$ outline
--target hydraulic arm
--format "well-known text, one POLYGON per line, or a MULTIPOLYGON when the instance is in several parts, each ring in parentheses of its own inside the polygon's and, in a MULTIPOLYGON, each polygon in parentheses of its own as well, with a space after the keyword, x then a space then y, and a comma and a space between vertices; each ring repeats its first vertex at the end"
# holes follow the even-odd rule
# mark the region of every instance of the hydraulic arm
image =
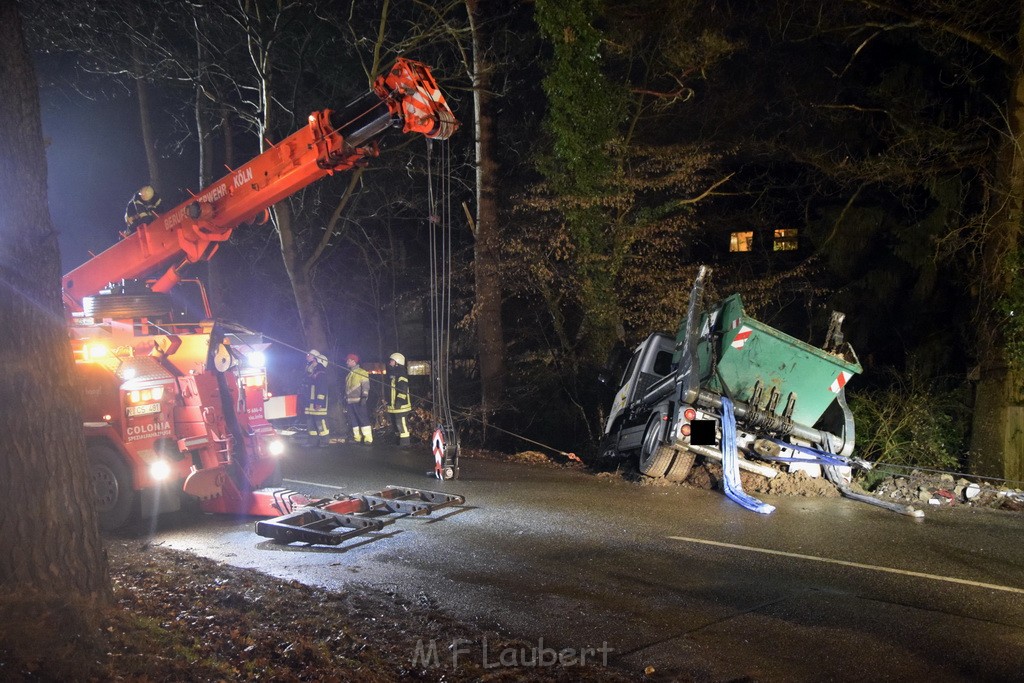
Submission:
POLYGON ((178 282, 180 269, 189 263, 208 260, 240 224, 260 221, 269 207, 327 175, 352 168, 364 158, 377 155, 376 139, 389 128, 400 125, 405 133, 420 133, 431 139, 448 139, 459 126, 427 66, 411 60, 398 59, 392 68, 375 80, 372 90, 339 111, 327 109, 310 114, 306 126, 216 182, 194 197, 170 210, 63 277, 64 302, 70 312, 82 312, 82 298, 96 294, 111 282, 144 277, 169 266, 151 289, 156 292, 167 292, 178 282))

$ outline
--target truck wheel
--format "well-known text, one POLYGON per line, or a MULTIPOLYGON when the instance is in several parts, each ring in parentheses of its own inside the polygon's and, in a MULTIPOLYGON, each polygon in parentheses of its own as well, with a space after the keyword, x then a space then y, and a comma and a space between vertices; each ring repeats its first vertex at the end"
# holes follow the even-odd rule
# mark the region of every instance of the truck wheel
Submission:
POLYGON ((639 468, 641 473, 652 478, 659 478, 665 475, 672 461, 675 451, 672 447, 662 444, 660 434, 662 418, 661 412, 657 412, 651 418, 645 431, 639 454, 639 468))
POLYGON ((667 480, 674 482, 681 482, 685 480, 691 471, 695 458, 695 453, 688 450, 678 450, 665 476, 667 480))
POLYGON ((89 468, 94 487, 96 508, 99 518, 100 528, 106 532, 124 527, 133 511, 137 496, 132 486, 131 472, 120 456, 108 446, 92 443, 88 448, 89 468))

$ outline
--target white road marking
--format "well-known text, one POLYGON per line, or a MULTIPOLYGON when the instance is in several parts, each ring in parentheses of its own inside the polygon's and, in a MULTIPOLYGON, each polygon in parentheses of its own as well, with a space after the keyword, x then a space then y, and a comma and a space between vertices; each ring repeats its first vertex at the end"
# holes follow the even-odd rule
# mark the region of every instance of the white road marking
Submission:
POLYGON ((847 561, 815 556, 721 542, 687 537, 669 536, 668 539, 686 542, 734 549, 826 563, 869 570, 927 579, 1014 593, 1024 594, 1024 589, 1010 586, 1006 586, 926 573, 847 561))

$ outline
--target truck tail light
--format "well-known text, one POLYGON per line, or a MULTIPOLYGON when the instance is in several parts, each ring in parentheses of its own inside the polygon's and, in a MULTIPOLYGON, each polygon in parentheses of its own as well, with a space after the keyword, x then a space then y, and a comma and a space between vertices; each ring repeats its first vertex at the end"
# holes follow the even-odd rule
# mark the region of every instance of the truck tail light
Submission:
POLYGON ((679 436, 685 439, 689 440, 693 432, 693 428, 691 424, 696 418, 697 416, 696 410, 692 407, 686 406, 681 412, 681 418, 678 426, 679 432, 679 436))

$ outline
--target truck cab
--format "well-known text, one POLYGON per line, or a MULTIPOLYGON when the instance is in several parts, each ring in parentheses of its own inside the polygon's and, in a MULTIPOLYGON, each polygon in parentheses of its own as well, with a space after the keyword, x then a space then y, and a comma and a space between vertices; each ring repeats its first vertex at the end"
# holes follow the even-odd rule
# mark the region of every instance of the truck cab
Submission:
POLYGON ((615 449, 622 454, 638 450, 650 416, 630 413, 628 406, 641 397, 656 383, 674 372, 673 357, 675 349, 675 339, 665 333, 657 332, 651 334, 644 342, 635 349, 618 383, 619 388, 614 398, 605 427, 606 436, 615 436, 615 449))
POLYGON ((222 327, 208 318, 209 311, 199 319, 169 304, 170 298, 118 288, 88 301, 89 311, 72 317, 71 335, 76 367, 83 393, 83 425, 101 525, 106 530, 119 528, 133 519, 179 510, 184 492, 203 502, 236 490, 279 484, 279 459, 285 446, 264 414, 267 387, 264 352, 268 344, 222 327))

